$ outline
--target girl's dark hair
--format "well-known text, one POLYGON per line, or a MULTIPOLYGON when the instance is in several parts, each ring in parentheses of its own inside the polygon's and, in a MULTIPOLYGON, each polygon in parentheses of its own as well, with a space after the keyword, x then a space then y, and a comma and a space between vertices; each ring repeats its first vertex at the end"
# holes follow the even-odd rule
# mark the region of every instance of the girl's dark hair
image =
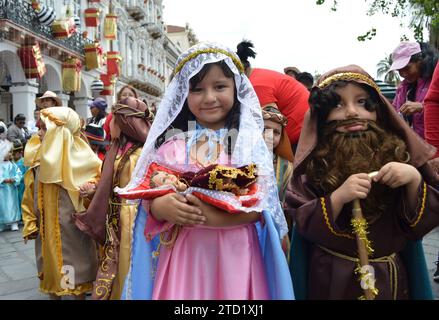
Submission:
POLYGON ((431 79, 433 75, 435 67, 438 62, 439 54, 436 48, 435 48, 429 44, 424 42, 420 42, 421 52, 416 54, 412 55, 409 62, 415 62, 422 61, 421 66, 421 77, 427 79, 431 79))
MULTIPOLYGON (((335 108, 341 102, 341 97, 336 93, 335 89, 344 87, 350 83, 359 86, 367 92, 369 96, 366 102, 366 109, 371 112, 376 110, 377 114, 377 123, 384 126, 387 122, 387 114, 380 111, 385 109, 384 103, 380 98, 377 92, 369 86, 365 84, 352 81, 339 80, 332 83, 323 89, 316 86, 311 89, 310 93, 309 102, 311 114, 317 114, 318 123, 320 124, 325 123, 331 110, 335 108)), ((319 137, 322 132, 320 132, 322 126, 319 126, 319 137)))
POLYGON ((94 117, 93 118, 91 122, 91 123, 98 124, 100 120, 104 118, 108 115, 107 114, 104 110, 100 109, 99 110, 98 114, 94 117))
MULTIPOLYGON (((170 128, 159 136, 155 144, 156 148, 160 147, 165 141, 166 136, 172 136, 172 130, 177 129, 176 135, 179 131, 186 132, 188 131, 188 125, 189 121, 196 121, 195 117, 188 107, 187 98, 182 108, 182 109, 176 118, 170 126, 170 128), (171 129, 171 135, 168 133, 171 129)), ((227 78, 232 78, 234 81, 234 74, 230 69, 225 61, 221 61, 207 64, 201 69, 199 73, 194 76, 189 80, 190 88, 195 88, 204 78, 212 66, 216 65, 220 67, 227 78)), ((236 84, 234 87, 234 102, 232 108, 226 117, 225 128, 229 130, 235 129, 235 130, 239 131, 240 103, 237 97, 236 84)), ((235 141, 228 135, 226 135, 227 141, 223 141, 228 147, 228 153, 230 156, 233 150, 235 141)))
POLYGON ((255 48, 252 42, 248 40, 244 40, 238 44, 237 47, 237 54, 244 66, 245 70, 247 70, 250 66, 250 62, 249 64, 248 58, 255 58, 256 56, 256 52, 251 48, 255 48))

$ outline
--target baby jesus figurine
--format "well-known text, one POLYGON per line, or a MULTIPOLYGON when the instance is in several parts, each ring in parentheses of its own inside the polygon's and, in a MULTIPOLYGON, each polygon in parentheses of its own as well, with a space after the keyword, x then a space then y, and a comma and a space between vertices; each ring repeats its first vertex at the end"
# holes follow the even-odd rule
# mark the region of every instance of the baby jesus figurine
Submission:
POLYGON ((151 163, 147 173, 142 182, 138 187, 119 194, 121 197, 131 199, 152 199, 172 192, 191 193, 206 202, 228 211, 232 213, 241 212, 243 208, 248 208, 259 202, 257 181, 256 164, 251 164, 236 168, 216 164, 210 165, 196 172, 189 171, 181 173, 156 163, 151 163))
POLYGON ((195 173, 191 172, 185 172, 180 177, 167 171, 159 170, 153 172, 150 179, 150 187, 154 188, 166 185, 172 185, 180 192, 186 191, 188 187, 196 187, 219 191, 224 191, 231 192, 238 196, 246 195, 249 191, 248 187, 256 182, 257 177, 256 170, 256 166, 253 164, 237 168, 229 167, 213 164, 195 173))

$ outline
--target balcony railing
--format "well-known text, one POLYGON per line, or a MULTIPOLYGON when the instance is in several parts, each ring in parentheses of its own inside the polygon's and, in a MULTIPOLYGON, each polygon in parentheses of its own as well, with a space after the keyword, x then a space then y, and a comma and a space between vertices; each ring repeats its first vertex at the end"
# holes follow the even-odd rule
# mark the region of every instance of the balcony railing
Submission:
POLYGON ((81 55, 83 55, 83 47, 85 43, 91 43, 91 39, 84 39, 81 34, 75 33, 71 37, 64 39, 54 39, 52 33, 51 27, 42 25, 38 20, 35 12, 31 6, 30 2, 19 0, 0 0, 0 20, 9 20, 33 33, 43 37, 48 41, 60 46, 64 47, 81 55))

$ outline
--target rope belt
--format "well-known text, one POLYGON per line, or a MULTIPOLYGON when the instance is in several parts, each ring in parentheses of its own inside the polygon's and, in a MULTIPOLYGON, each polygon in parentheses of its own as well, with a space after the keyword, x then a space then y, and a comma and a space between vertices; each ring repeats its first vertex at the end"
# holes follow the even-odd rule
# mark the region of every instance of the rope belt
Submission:
POLYGON ((122 203, 112 202, 111 200, 108 202, 112 205, 121 206, 136 206, 139 204, 135 203, 122 203))
MULTIPOLYGON (((369 262, 380 263, 387 263, 389 272, 390 283, 390 287, 394 300, 398 299, 397 298, 398 280, 398 271, 395 259, 396 257, 396 253, 392 253, 391 255, 381 257, 373 259, 369 259, 369 262)), ((320 245, 316 245, 321 249, 326 252, 336 257, 353 262, 359 264, 360 262, 359 258, 353 257, 339 253, 327 248, 320 245)))

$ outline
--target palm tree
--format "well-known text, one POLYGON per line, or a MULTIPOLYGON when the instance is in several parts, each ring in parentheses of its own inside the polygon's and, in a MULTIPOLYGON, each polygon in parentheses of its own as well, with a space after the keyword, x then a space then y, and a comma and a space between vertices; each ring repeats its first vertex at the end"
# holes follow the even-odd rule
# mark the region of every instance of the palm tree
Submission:
POLYGON ((378 77, 385 75, 384 80, 384 81, 395 86, 397 86, 398 85, 400 81, 400 77, 397 71, 389 71, 393 61, 392 60, 392 55, 390 54, 385 58, 380 61, 377 65, 377 73, 378 77))

